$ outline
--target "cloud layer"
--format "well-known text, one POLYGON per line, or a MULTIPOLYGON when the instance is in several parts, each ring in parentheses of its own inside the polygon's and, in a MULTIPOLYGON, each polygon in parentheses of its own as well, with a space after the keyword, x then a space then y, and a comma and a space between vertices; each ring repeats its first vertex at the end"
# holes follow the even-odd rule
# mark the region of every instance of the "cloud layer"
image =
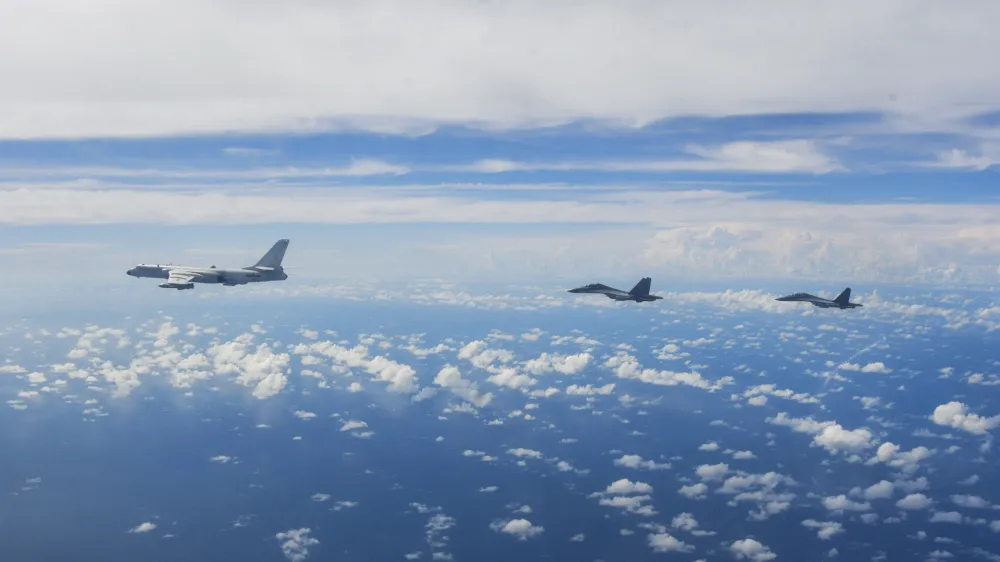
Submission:
POLYGON ((894 0, 873 4, 854 0, 829 5, 773 0, 749 10, 722 10, 700 2, 595 1, 507 2, 373 0, 365 3, 296 1, 282 3, 184 0, 136 5, 110 0, 91 1, 85 11, 64 0, 14 1, 0 7, 0 33, 6 41, 0 67, 6 86, 0 94, 0 138, 142 135, 261 130, 313 130, 350 125, 371 130, 420 132, 437 123, 463 122, 502 126, 535 126, 584 117, 639 124, 670 116, 883 110, 927 116, 951 116, 995 106, 1000 96, 1000 68, 962 63, 1000 49, 1000 39, 990 24, 1000 16, 996 2, 935 3, 894 0))

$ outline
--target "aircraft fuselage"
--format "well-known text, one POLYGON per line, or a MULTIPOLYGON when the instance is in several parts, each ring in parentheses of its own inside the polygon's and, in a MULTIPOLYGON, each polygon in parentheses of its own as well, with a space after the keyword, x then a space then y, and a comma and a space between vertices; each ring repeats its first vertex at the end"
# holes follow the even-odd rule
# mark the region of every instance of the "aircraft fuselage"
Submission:
POLYGON ((281 267, 276 269, 264 268, 251 268, 229 269, 166 265, 158 265, 140 264, 127 271, 127 275, 139 278, 150 278, 169 279, 171 271, 180 271, 192 276, 189 283, 163 283, 159 287, 168 288, 174 288, 179 290, 190 289, 194 288, 194 283, 219 284, 226 286, 233 286, 259 282, 284 280, 288 277, 281 267))

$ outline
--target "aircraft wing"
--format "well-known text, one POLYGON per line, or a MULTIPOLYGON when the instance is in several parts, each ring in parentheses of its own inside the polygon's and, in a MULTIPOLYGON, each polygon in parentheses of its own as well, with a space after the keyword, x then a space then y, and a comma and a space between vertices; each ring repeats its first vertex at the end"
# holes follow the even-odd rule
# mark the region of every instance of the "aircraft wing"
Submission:
POLYGON ((187 284, 192 282, 200 276, 193 272, 175 269, 170 271, 167 283, 173 284, 187 284))

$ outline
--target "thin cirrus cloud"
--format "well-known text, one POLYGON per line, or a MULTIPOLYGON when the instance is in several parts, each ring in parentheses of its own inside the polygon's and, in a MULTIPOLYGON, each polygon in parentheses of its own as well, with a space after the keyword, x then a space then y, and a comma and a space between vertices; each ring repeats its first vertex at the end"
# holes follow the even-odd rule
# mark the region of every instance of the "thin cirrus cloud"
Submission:
MULTIPOLYGON (((582 161, 549 161, 527 162, 496 158, 480 159, 468 164, 424 165, 419 164, 401 165, 374 158, 357 158, 344 165, 317 168, 294 166, 238 169, 198 168, 169 169, 105 167, 0 167, 0 178, 158 178, 166 180, 242 180, 317 179, 341 177, 396 176, 418 173, 481 174, 500 174, 514 172, 573 172, 578 171, 620 173, 718 172, 823 174, 847 169, 827 153, 813 140, 797 139, 780 141, 741 141, 712 146, 690 145, 683 148, 683 152, 691 156, 686 158, 642 160, 636 159, 582 161)), ((249 151, 257 149, 239 149, 249 151)))
POLYGON ((542 4, 525 0, 498 3, 480 2, 377 0, 361 3, 293 1, 281 3, 191 0, 135 5, 109 0, 95 0, 83 11, 67 0, 14 0, 0 6, 0 33, 7 47, 0 63, 6 86, 0 94, 0 138, 80 138, 262 131, 313 131, 350 128, 381 132, 419 134, 444 124, 471 124, 494 128, 537 127, 587 118, 633 125, 684 115, 722 116, 773 113, 872 111, 916 116, 949 115, 960 117, 996 109, 1000 98, 1000 67, 962 63, 978 53, 1000 52, 1000 38, 990 24, 1000 17, 1000 6, 988 0, 926 4, 917 9, 906 0, 887 0, 876 5, 858 0, 821 4, 774 0, 757 4, 754 10, 723 10, 696 0, 664 3, 553 0, 542 4))

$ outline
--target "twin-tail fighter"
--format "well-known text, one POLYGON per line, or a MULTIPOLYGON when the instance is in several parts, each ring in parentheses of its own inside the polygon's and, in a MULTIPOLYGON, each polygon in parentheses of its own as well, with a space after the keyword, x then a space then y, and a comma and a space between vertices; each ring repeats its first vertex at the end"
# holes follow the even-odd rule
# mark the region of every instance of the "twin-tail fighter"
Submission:
POLYGON ((284 255, 289 243, 289 239, 281 239, 275 243, 267 253, 254 265, 237 269, 220 269, 213 265, 209 267, 201 267, 174 265, 158 265, 140 264, 127 271, 127 275, 139 278, 150 278, 167 279, 158 287, 178 290, 193 289, 195 283, 220 284, 224 286, 233 286, 259 282, 282 281, 288 278, 281 265, 284 255))
POLYGON ((851 288, 847 288, 832 300, 819 297, 806 293, 798 293, 774 299, 778 301, 791 302, 808 302, 817 307, 824 308, 850 309, 864 306, 862 304, 849 302, 851 294, 851 288))
POLYGON ((592 284, 569 290, 570 293, 579 293, 602 294, 613 300, 620 301, 648 302, 662 299, 662 297, 649 294, 651 283, 651 278, 645 277, 638 282, 631 290, 627 292, 598 283, 592 284))

